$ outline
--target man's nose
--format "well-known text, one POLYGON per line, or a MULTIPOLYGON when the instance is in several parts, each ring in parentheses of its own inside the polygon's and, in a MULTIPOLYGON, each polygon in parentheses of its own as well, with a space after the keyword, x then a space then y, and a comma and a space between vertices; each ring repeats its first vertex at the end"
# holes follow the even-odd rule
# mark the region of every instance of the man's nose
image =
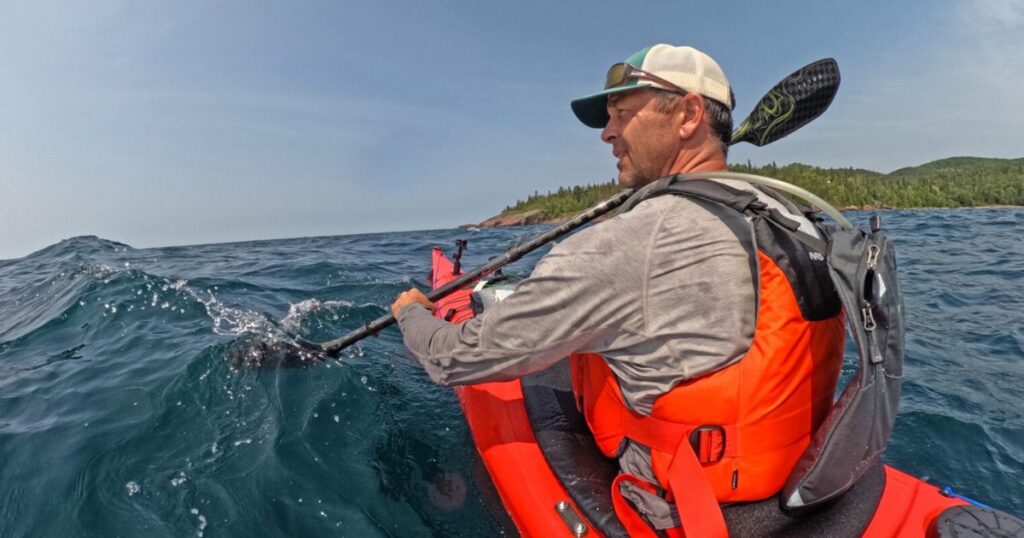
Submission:
POLYGON ((614 120, 610 118, 606 125, 603 129, 601 133, 601 137, 602 141, 610 144, 618 138, 618 126, 616 125, 614 120))

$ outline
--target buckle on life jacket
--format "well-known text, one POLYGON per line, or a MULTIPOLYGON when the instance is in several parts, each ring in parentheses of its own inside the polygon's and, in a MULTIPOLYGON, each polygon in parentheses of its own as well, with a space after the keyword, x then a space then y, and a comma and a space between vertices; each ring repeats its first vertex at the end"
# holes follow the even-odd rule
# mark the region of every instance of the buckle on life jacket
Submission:
POLYGON ((703 465, 715 463, 719 461, 724 457, 726 444, 726 438, 725 429, 719 425, 703 425, 694 429, 689 436, 689 442, 699 462, 703 465))

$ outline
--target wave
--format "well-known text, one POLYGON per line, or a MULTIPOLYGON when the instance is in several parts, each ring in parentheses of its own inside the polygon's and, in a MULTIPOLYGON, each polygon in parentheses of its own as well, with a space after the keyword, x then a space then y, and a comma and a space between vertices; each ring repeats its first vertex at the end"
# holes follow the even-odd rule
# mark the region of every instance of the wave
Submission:
POLYGON ((0 344, 15 341, 66 315, 71 308, 80 303, 102 284, 109 283, 123 273, 131 271, 137 250, 126 244, 93 236, 78 236, 60 241, 22 258, 0 263, 0 313, 4 314, 0 320, 0 344))
POLYGON ((105 253, 123 253, 136 250, 129 245, 115 241, 101 238, 94 235, 83 235, 65 239, 26 256, 26 258, 35 258, 59 256, 69 252, 86 255, 93 255, 105 253))
MULTIPOLYGON (((41 352, 15 354, 21 358, 5 365, 9 373, 28 371, 54 363, 67 356, 79 357, 78 351, 86 342, 108 340, 115 332, 145 334, 170 321, 199 323, 218 336, 250 336, 265 342, 294 342, 296 335, 317 339, 328 339, 337 335, 353 315, 360 322, 377 317, 384 309, 368 301, 359 305, 340 299, 292 299, 306 293, 283 279, 251 278, 236 274, 234 279, 202 277, 191 280, 174 275, 164 276, 154 272, 157 260, 168 252, 149 252, 92 236, 84 236, 61 241, 24 258, 0 264, 0 311, 5 314, 0 320, 0 351, 32 340, 37 342, 53 338, 58 331, 70 331, 72 336, 60 338, 66 345, 61 350, 47 349, 41 352), (263 308, 244 307, 234 302, 252 303, 254 298, 265 298, 263 308), (275 316, 272 312, 283 302, 288 310, 275 316)), ((328 272, 327 291, 358 286, 372 288, 382 283, 376 278, 351 278, 329 264, 312 264, 318 271, 307 273, 298 270, 292 274, 312 274, 328 272), (330 278, 331 273, 337 275, 344 284, 330 278)))

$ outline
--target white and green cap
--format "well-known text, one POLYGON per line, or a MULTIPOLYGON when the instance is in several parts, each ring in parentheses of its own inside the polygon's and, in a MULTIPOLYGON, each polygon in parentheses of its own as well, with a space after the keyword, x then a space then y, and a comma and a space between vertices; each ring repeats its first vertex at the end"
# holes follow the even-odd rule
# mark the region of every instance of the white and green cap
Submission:
POLYGON ((615 64, 609 71, 604 90, 595 94, 571 101, 571 107, 578 119, 589 127, 602 128, 608 123, 607 95, 648 87, 696 93, 722 103, 731 110, 734 106, 729 82, 720 66, 708 55, 692 47, 657 44, 634 53, 622 64, 615 64))

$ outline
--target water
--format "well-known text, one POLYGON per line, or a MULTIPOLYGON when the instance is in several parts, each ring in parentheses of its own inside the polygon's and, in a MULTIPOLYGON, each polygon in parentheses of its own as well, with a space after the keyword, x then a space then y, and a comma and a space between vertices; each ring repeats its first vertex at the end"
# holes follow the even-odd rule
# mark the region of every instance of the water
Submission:
MULTIPOLYGON (((71 238, 24 258, 0 263, 0 536, 390 536, 515 534, 491 513, 495 506, 452 391, 434 386, 407 357, 396 329, 349 350, 339 361, 308 369, 232 370, 224 355, 241 338, 282 338, 293 332, 318 341, 337 336, 383 314, 397 293, 425 279, 431 245, 450 246, 457 237, 471 240, 464 262, 473 267, 544 227, 508 229, 444 230, 150 249, 140 249, 92 237, 71 238)), ((886 459, 902 469, 1019 515, 1024 509, 1024 309, 1024 208, 884 213, 885 226, 897 244, 909 318, 908 353, 901 415, 886 459)), ((536 255, 516 266, 527 272, 536 255)))

